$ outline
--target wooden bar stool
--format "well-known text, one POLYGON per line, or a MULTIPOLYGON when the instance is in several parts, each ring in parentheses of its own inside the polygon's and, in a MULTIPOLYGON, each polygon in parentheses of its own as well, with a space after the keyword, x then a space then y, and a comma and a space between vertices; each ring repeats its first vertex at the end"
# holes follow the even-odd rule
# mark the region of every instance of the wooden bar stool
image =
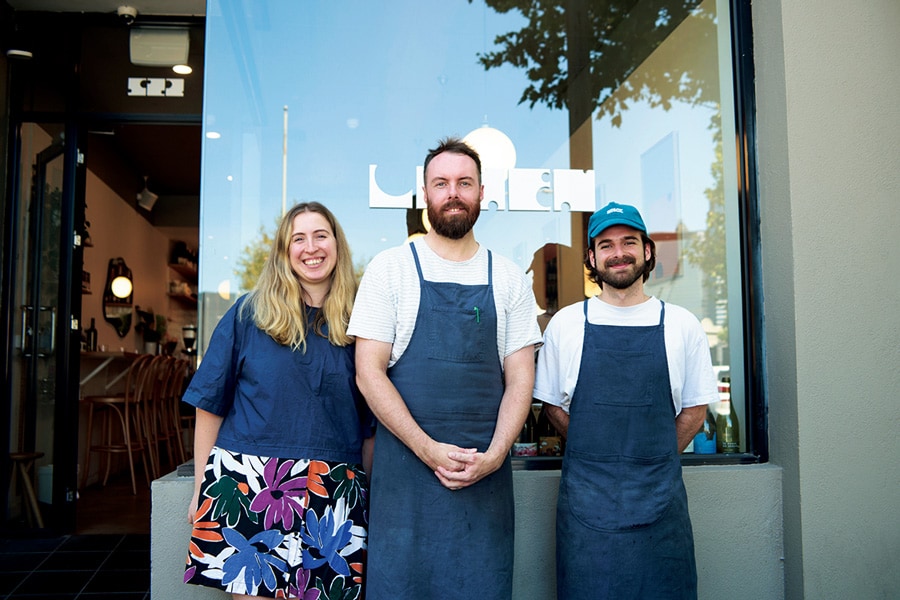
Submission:
POLYGON ((12 467, 10 481, 10 489, 13 489, 17 473, 23 489, 26 502, 26 513, 29 525, 33 527, 35 520, 39 528, 44 528, 44 524, 33 485, 33 476, 31 472, 35 461, 43 457, 44 452, 32 452, 30 453, 10 453, 10 459, 13 463, 12 467))
POLYGON ((145 434, 150 453, 153 476, 154 480, 161 476, 162 460, 160 446, 165 444, 167 461, 171 461, 173 454, 172 440, 169 435, 168 423, 165 416, 166 410, 166 398, 172 369, 176 360, 171 357, 160 355, 155 358, 150 367, 150 371, 142 387, 140 400, 143 406, 145 421, 145 434))
POLYGON ((127 374, 124 394, 107 396, 86 396, 82 401, 88 405, 84 468, 82 476, 81 487, 85 486, 89 472, 91 454, 97 453, 102 455, 101 468, 103 472, 102 485, 106 485, 110 471, 112 454, 126 454, 130 472, 133 494, 137 495, 134 461, 134 453, 140 454, 144 464, 145 478, 149 488, 151 467, 148 461, 148 449, 145 439, 145 429, 144 418, 139 404, 141 387, 151 361, 154 357, 150 355, 140 355, 132 364, 127 374), (101 427, 102 433, 100 442, 95 443, 93 439, 93 426, 95 414, 99 414, 102 420, 101 427), (117 424, 121 436, 113 436, 117 424))
POLYGON ((161 389, 161 395, 155 411, 157 418, 157 440, 160 445, 164 443, 167 454, 167 465, 173 469, 186 461, 181 421, 179 411, 185 376, 189 365, 186 360, 170 358, 164 384, 161 389))

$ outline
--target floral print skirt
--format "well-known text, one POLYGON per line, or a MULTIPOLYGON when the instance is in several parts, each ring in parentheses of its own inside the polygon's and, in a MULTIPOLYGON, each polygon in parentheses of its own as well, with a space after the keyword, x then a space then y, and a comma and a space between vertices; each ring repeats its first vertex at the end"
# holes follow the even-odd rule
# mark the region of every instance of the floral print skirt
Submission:
POLYGON ((273 458, 234 453, 215 446, 207 463, 191 537, 184 577, 184 582, 221 589, 229 593, 276 598, 300 598, 304 600, 361 599, 367 537, 367 478, 360 465, 316 460, 273 458))

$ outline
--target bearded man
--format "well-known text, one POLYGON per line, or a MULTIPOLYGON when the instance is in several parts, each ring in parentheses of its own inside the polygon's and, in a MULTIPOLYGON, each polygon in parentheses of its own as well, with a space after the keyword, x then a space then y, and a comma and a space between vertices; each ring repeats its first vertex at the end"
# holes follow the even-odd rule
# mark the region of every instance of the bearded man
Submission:
POLYGON ((599 295, 562 309, 549 321, 537 364, 534 397, 542 401, 551 421, 566 438, 557 507, 557 597, 561 600, 644 598, 689 600, 698 596, 692 531, 679 456, 699 429, 709 403, 719 399, 707 338, 698 319, 687 310, 645 294, 644 285, 656 265, 655 246, 636 207, 612 202, 592 215, 588 224, 586 267, 590 278, 602 288, 599 295))
POLYGON ((427 234, 405 245, 382 252, 369 263, 361 282, 347 333, 356 337, 357 383, 378 421, 371 484, 366 592, 368 600, 407 598, 471 598, 509 600, 512 589, 514 523, 510 448, 521 429, 530 408, 534 374, 534 350, 540 338, 531 283, 522 269, 478 244, 473 231, 483 197, 480 157, 460 139, 446 138, 425 157, 423 193, 431 226, 427 234))

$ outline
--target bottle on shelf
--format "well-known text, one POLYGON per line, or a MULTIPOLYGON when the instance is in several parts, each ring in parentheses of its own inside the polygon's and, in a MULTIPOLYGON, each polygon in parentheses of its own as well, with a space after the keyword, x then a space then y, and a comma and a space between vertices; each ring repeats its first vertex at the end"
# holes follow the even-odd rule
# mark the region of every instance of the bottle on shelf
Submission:
POLYGON ((706 416, 700 429, 693 439, 693 452, 696 454, 716 454, 717 448, 716 417, 707 405, 706 416))
POLYGON ((538 441, 538 456, 562 456, 563 452, 562 438, 548 417, 546 409, 542 407, 537 421, 538 441))
POLYGON ((512 445, 512 456, 524 456, 526 457, 537 456, 538 452, 538 445, 536 435, 536 423, 533 412, 530 408, 528 414, 518 438, 512 445))
POLYGON ((85 331, 86 341, 86 350, 90 352, 95 352, 97 349, 97 342, 98 334, 97 330, 95 326, 95 319, 91 318, 90 324, 89 328, 85 331))
POLYGON ((720 401, 716 411, 716 448, 718 453, 740 453, 740 430, 737 414, 731 401, 730 384, 730 377, 725 376, 720 382, 719 387, 720 401))

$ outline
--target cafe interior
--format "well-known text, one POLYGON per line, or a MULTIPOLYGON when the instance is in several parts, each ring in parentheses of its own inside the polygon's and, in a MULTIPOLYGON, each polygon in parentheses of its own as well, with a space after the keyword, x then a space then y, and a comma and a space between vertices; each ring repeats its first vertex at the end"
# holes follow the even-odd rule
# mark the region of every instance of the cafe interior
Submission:
POLYGON ((3 33, 22 52, 9 59, 9 110, 20 124, 14 134, 18 147, 8 200, 15 225, 7 239, 15 263, 4 303, 12 311, 4 358, 10 365, 9 408, 2 434, 10 452, 2 529, 8 532, 149 533, 151 481, 175 469, 191 455, 191 416, 179 406, 180 395, 196 365, 198 318, 198 258, 203 40, 203 17, 159 17, 159 32, 178 31, 177 36, 139 38, 115 12, 80 14, 16 10, 3 33), (66 335, 60 336, 59 316, 71 310, 73 317, 66 335), (75 233, 72 251, 60 243, 70 222, 75 233), (191 73, 173 73, 173 65, 190 65, 191 73))

